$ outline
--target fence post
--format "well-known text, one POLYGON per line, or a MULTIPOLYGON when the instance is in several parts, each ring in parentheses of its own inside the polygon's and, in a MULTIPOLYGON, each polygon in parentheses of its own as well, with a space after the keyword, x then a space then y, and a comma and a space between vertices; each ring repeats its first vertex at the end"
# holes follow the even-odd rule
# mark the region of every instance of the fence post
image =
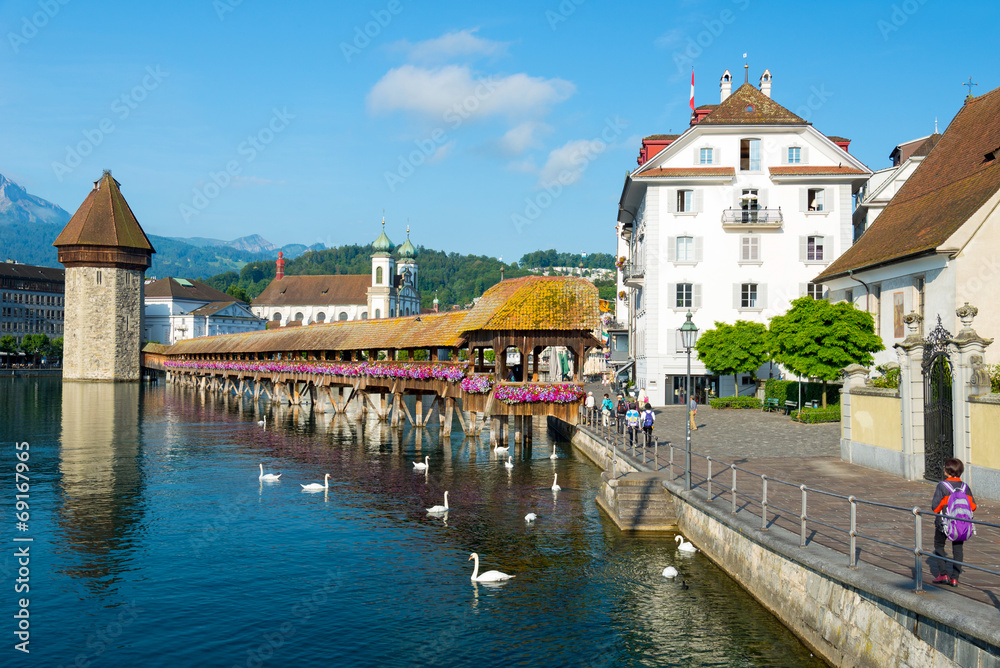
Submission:
POLYGON ((737 479, 736 468, 735 464, 731 464, 730 466, 732 474, 731 497, 732 506, 731 513, 736 515, 737 511, 737 503, 736 499, 737 479))
POLYGON ((806 539, 807 525, 807 488, 805 484, 800 485, 801 495, 800 535, 800 547, 804 548, 807 547, 806 539))
POLYGON ((654 471, 659 471, 658 458, 658 438, 654 442, 654 471))
POLYGON ((712 492, 712 459, 709 455, 706 459, 707 459, 707 486, 708 500, 712 501, 713 497, 712 492))
POLYGON ((857 523, 856 513, 857 505, 855 496, 851 495, 848 499, 850 504, 850 532, 849 530, 850 541, 849 568, 853 569, 857 569, 856 550, 856 545, 857 523))
POLYGON ((761 531, 767 531, 767 518, 766 520, 767 512, 767 476, 763 474, 761 475, 762 483, 762 494, 761 505, 762 509, 761 522, 761 531))
POLYGON ((915 589, 915 593, 923 593, 922 582, 922 566, 921 562, 922 552, 922 523, 920 511, 917 506, 912 509, 915 519, 914 553, 915 561, 914 573, 915 589))
POLYGON ((670 441, 669 448, 669 455, 668 462, 670 474, 670 479, 673 480, 674 478, 674 463, 673 461, 674 447, 670 441))

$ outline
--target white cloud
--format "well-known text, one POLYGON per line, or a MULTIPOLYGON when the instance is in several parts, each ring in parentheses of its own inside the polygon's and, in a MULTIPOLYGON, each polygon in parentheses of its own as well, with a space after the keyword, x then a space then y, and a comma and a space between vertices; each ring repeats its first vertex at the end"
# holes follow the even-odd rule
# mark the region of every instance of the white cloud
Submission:
POLYGON ((515 172, 532 174, 537 172, 538 168, 533 159, 528 157, 527 159, 508 163, 508 169, 515 172))
POLYGON ((450 153, 457 143, 456 140, 451 140, 437 148, 431 156, 427 159, 426 163, 431 164, 443 161, 450 153))
POLYGON ((534 77, 521 73, 505 76, 492 76, 476 79, 468 67, 452 65, 435 68, 426 68, 407 64, 389 71, 373 86, 367 97, 368 108, 375 113, 398 111, 406 111, 442 119, 456 127, 465 119, 496 115, 505 115, 515 117, 536 116, 547 112, 549 107, 570 97, 576 90, 575 85, 563 79, 534 77))
POLYGON ((596 140, 579 139, 570 141, 550 153, 546 162, 541 171, 538 185, 543 186, 559 183, 565 186, 571 185, 579 180, 590 162, 606 148, 602 141, 596 140))
POLYGON ((508 130, 498 142, 499 148, 504 154, 514 156, 519 155, 532 148, 537 148, 540 144, 540 135, 546 133, 551 130, 550 126, 538 121, 528 120, 508 130))
POLYGON ((508 43, 485 39, 477 36, 478 28, 474 28, 445 34, 437 38, 411 44, 405 39, 397 45, 408 53, 410 58, 415 61, 426 62, 441 62, 461 56, 478 56, 497 57, 506 55, 508 43))

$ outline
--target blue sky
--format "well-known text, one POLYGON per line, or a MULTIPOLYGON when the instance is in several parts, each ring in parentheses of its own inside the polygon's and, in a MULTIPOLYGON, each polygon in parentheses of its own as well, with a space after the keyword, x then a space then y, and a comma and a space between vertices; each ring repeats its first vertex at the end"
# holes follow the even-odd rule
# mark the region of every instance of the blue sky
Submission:
POLYGON ((773 73, 773 98, 827 134, 850 137, 852 152, 873 169, 884 167, 895 144, 932 133, 936 116, 942 131, 961 105, 970 75, 978 95, 1000 86, 1000 55, 995 40, 1000 8, 996 2, 964 2, 961 13, 939 0, 815 3, 731 0, 654 3, 575 1, 483 3, 386 1, 273 3, 233 0, 163 3, 14 0, 0 5, 0 172, 73 213, 103 169, 111 169, 147 234, 232 238, 257 233, 276 243, 368 243, 376 237, 384 208, 390 238, 401 244, 409 220, 414 243, 449 251, 503 256, 508 262, 536 249, 613 253, 617 203, 626 171, 635 167, 641 136, 686 129, 691 68, 695 69, 697 103, 718 103, 718 79, 727 67, 740 82, 746 51, 754 84, 765 67, 773 73))

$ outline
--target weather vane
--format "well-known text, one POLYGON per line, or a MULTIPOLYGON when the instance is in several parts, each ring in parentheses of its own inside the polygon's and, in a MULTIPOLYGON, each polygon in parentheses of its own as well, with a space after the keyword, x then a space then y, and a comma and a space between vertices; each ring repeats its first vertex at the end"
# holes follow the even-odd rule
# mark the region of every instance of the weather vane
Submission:
POLYGON ((747 52, 744 52, 743 57, 745 62, 744 66, 745 70, 745 83, 748 83, 749 79, 748 78, 748 67, 747 56, 748 56, 747 52))

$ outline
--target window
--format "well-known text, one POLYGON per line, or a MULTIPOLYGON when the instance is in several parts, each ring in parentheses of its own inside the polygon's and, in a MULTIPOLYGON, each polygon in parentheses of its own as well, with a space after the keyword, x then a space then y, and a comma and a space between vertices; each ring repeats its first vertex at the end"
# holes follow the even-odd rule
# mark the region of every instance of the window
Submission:
POLYGON ((824 189, 808 189, 807 193, 808 211, 825 211, 824 193, 824 189))
POLYGON ((689 283, 679 283, 676 287, 676 295, 675 308, 693 308, 693 285, 689 283))
POLYGON ((380 319, 381 317, 381 313, 380 309, 375 309, 375 319, 380 319))
POLYGON ((756 189, 743 189, 740 199, 740 205, 742 212, 742 223, 756 223, 758 218, 759 204, 759 191, 756 189))
POLYGON ((691 212, 693 209, 693 191, 689 190, 678 190, 677 195, 677 212, 691 212))
POLYGON ((760 139, 742 139, 740 143, 740 169, 743 171, 758 171, 761 169, 760 158, 760 139))
POLYGON ((751 235, 741 237, 740 262, 760 262, 760 247, 759 245, 760 237, 751 235))
POLYGON ((741 308, 748 309, 758 308, 758 293, 757 284, 751 283, 741 284, 741 300, 740 302, 741 308))
POLYGON ((318 312, 315 318, 315 321, 319 323, 325 322, 326 318, 326 316, 324 312, 318 312))
POLYGON ((99 285, 103 284, 102 283, 102 274, 101 270, 97 270, 96 275, 96 283, 99 285))
POLYGON ((845 301, 853 304, 854 298, 853 289, 849 289, 845 291, 845 301))
POLYGON ((281 314, 277 312, 273 314, 272 319, 275 322, 280 322, 282 318, 281 314))
POLYGON ((823 299, 824 292, 824 288, 823 284, 813 283, 809 283, 807 286, 807 292, 808 296, 816 300, 820 300, 823 299))
POLYGON ((699 164, 708 165, 713 164, 713 148, 701 148, 699 152, 699 164))
POLYGON ((361 320, 367 320, 368 316, 368 315, 367 311, 363 311, 362 313, 361 311, 361 320))
POLYGON ((383 267, 377 267, 376 270, 376 281, 375 281, 377 285, 381 285, 383 280, 383 267))
POLYGON ((340 321, 344 321, 348 320, 348 316, 347 312, 341 312, 338 317, 339 322, 340 321))
POLYGON ((695 262, 694 237, 677 237, 676 242, 676 262, 695 262))
POLYGON ((824 261, 824 237, 818 236, 807 237, 806 250, 806 262, 820 261, 824 261))
POLYGON ((300 312, 296 312, 294 320, 301 322, 304 320, 304 314, 300 312))

